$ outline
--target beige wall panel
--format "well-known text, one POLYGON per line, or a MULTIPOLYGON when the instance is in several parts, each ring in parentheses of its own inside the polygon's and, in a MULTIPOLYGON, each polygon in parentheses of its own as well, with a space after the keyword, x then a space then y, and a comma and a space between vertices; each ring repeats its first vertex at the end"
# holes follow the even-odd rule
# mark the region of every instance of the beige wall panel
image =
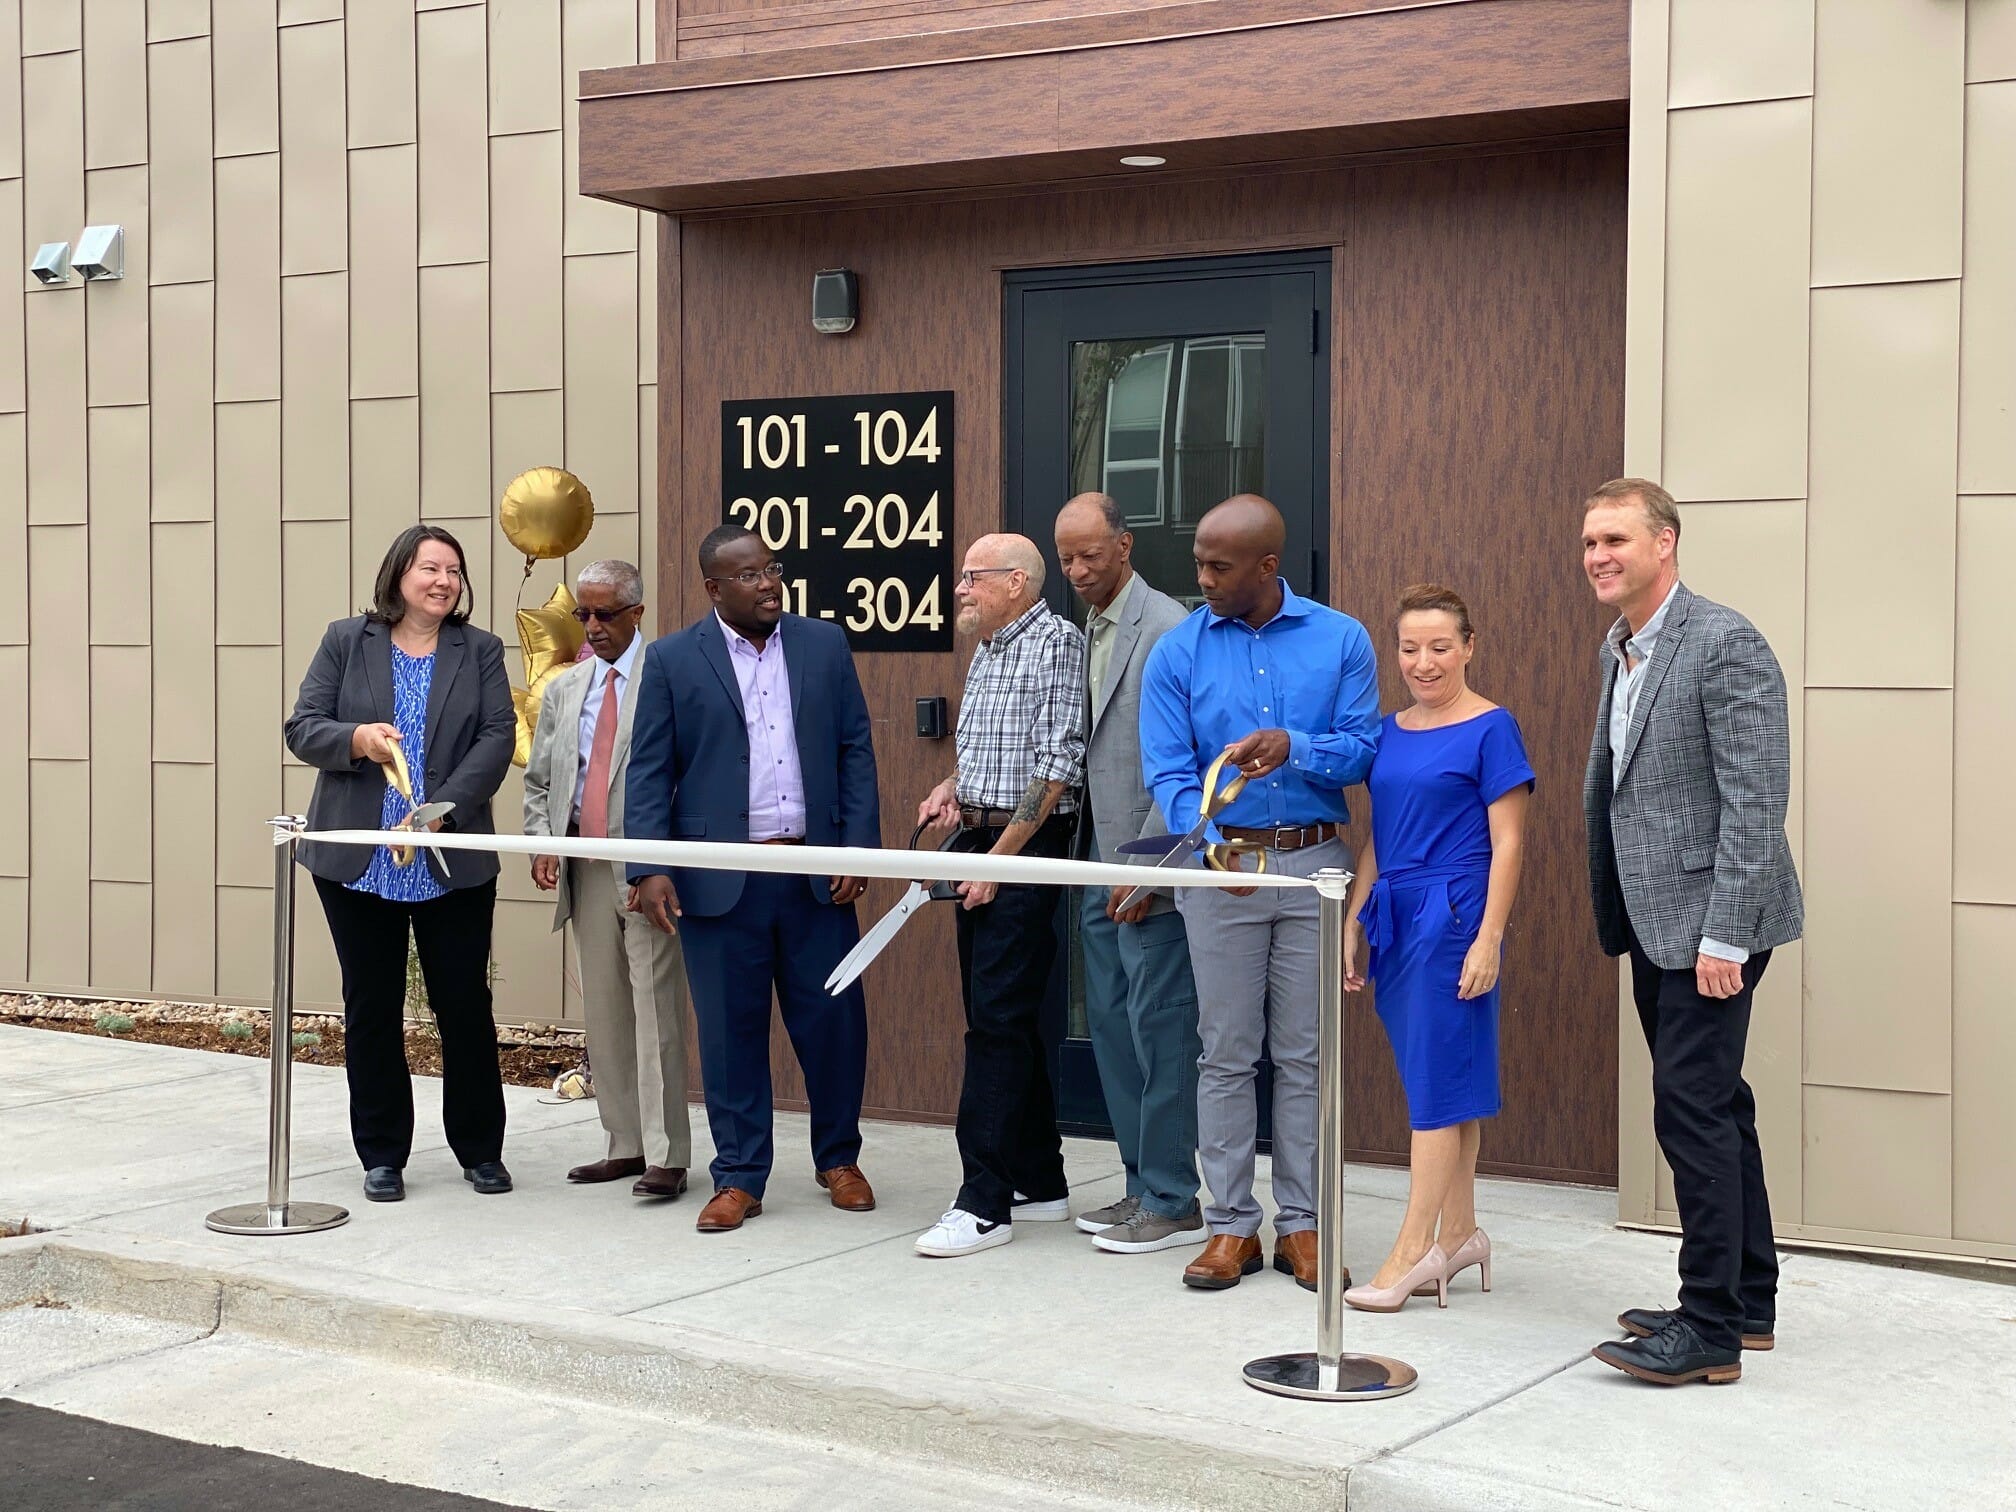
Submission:
MULTIPOLYGON (((27 406, 26 371, 27 332, 26 325, 26 301, 30 296, 26 288, 15 288, 0 279, 0 414, 23 413, 27 406)), ((23 203, 23 184, 19 177, 0 181, 0 247, 22 247, 26 240, 23 203)), ((24 269, 33 252, 24 249, 24 269)), ((0 57, 0 69, 6 66, 4 57, 0 57)), ((33 282, 24 275, 24 282, 33 282)))
POLYGON ((347 341, 348 335, 347 274, 335 274, 282 278, 282 517, 289 520, 346 518, 348 508, 349 478, 347 341))
MULTIPOLYGON (((1951 930, 1953 701, 1950 691, 1813 689, 1807 693, 1805 865, 1802 870, 1806 904, 1806 1078, 1809 1083, 1941 1093, 1951 1091, 1951 930), (1886 809, 1881 823, 1872 822, 1869 753, 1881 751, 1886 809)), ((1809 1222, 1833 1222, 1809 1212, 1809 1222)))
POLYGON ((290 27, 280 33, 279 45, 282 170, 282 273, 287 274, 321 273, 344 269, 347 257, 345 83, 344 32, 341 23, 290 27))
POLYGON ((27 985, 29 980, 27 934, 29 882, 24 878, 0 878, 0 982, 27 985))
POLYGON ((352 477, 350 602, 360 605, 368 603, 382 558, 399 531, 418 522, 419 416, 419 401, 413 398, 354 401, 350 410, 355 463, 352 477))
MULTIPOLYGON (((1964 247, 1967 272, 1961 295, 1959 461, 1959 488, 1962 493, 2016 493, 2016 81, 1971 86, 1966 89, 1967 154, 1964 247)), ((2016 0, 2005 0, 2004 10, 2016 17, 2016 0)))
POLYGON ((2016 748, 2016 681, 2009 672, 2008 564, 2016 559, 2016 497, 1979 497, 1960 500, 1955 628, 1954 838, 1953 896, 1958 900, 2016 904, 2016 805, 2009 800, 2009 753, 2016 748))
POLYGON ((419 393, 417 279, 417 160, 415 147, 402 145, 354 151, 350 156, 350 181, 352 244, 350 252, 350 395, 358 399, 413 397, 419 393))
POLYGON ((1685 0, 1673 9, 1670 26, 1668 104, 1675 108, 1734 103, 1810 95, 1813 89, 1814 0, 1685 0))
POLYGON ((1889 0, 1885 4, 1843 3, 1820 5, 1816 21, 1813 119, 1812 276, 1815 286, 1958 276, 1961 271, 1962 101, 1959 87, 1964 77, 1965 8, 1948 0, 1889 0))
POLYGON ((82 47, 81 9, 79 0, 21 0, 20 13, 21 50, 24 56, 71 51, 82 47))
POLYGON ((563 0, 561 11, 563 29, 564 153, 564 249, 568 255, 634 251, 638 244, 638 211, 578 196, 578 108, 571 96, 581 71, 627 65, 637 62, 637 15, 634 0, 563 0))
POLYGON ((1804 498, 1806 455, 1810 102, 1794 100, 1679 112, 1669 117, 1663 483, 1685 500, 1804 498))
POLYGON ((49 56, 26 57, 20 65, 25 182, 25 229, 21 276, 26 289, 40 288, 27 269, 37 245, 46 241, 73 240, 84 210, 83 181, 84 151, 81 53, 72 52, 49 56))
POLYGON ((91 224, 117 224, 123 227, 123 280, 94 282, 85 286, 87 350, 87 401, 93 405, 144 405, 149 398, 148 168, 141 166, 98 170, 87 173, 87 218, 91 224))
POLYGON ((82 523, 86 508, 85 300, 79 289, 29 295, 27 306, 27 364, 29 475, 28 516, 31 523, 82 523))
POLYGON ((28 596, 26 460, 27 427, 25 414, 0 414, 0 646, 26 645, 28 639, 28 596))
MULTIPOLYGON (((463 548, 474 604, 471 615, 472 622, 485 629, 492 629, 494 568, 499 560, 493 556, 491 530, 475 522, 466 520, 447 520, 444 525, 463 548)), ((523 684, 522 667, 513 651, 507 655, 507 671, 513 683, 523 684)), ((522 572, 522 557, 514 553, 511 560, 501 562, 507 574, 522 572)))
POLYGON ((157 763, 155 767, 155 854, 153 991, 170 998, 206 999, 215 993, 215 841, 216 769, 207 765, 157 763))
POLYGON ((96 994, 142 997, 150 993, 153 922, 153 890, 147 884, 96 880, 89 886, 92 917, 89 985, 96 994))
POLYGON ((287 521, 282 526, 282 560, 284 619, 282 699, 290 711, 306 670, 330 622, 357 612, 349 599, 347 578, 339 571, 330 571, 331 564, 349 560, 347 521, 287 521))
POLYGON ((488 9, 490 42, 489 89, 489 131, 494 135, 559 131, 562 124, 561 36, 561 5, 553 0, 491 0, 488 9))
POLYGON ((349 146, 355 148, 414 142, 416 133, 415 90, 414 8, 407 0, 349 0, 345 16, 347 60, 349 146))
POLYGON ((279 646, 282 632, 280 577, 281 547, 280 494, 281 405, 277 402, 216 405, 215 416, 219 472, 226 481, 217 498, 217 558, 220 581, 229 586, 216 603, 217 639, 220 645, 279 646))
MULTIPOLYGON (((81 988, 89 981, 90 895, 87 846, 82 824, 49 822, 47 818, 33 826, 30 858, 29 979, 44 989, 81 988)), ((88 813, 90 789, 88 762, 35 760, 30 762, 29 793, 31 813, 39 816, 80 815, 88 813)))
POLYGON ((2016 4, 2008 0, 1969 0, 1966 19, 1967 33, 1966 79, 1970 82, 2016 79, 2016 4))
POLYGON ((130 0, 86 0, 83 11, 85 116, 85 162, 88 169, 147 163, 148 154, 147 85, 147 20, 144 8, 130 0))
POLYGON ((640 516, 634 513, 604 513, 598 508, 589 536, 580 548, 565 559, 566 579, 572 586, 582 568, 597 560, 614 559, 626 561, 642 569, 639 559, 640 543, 640 516))
POLYGON ((151 291, 152 443, 152 515, 155 520, 206 521, 214 517, 215 465, 212 402, 214 359, 214 289, 206 282, 157 287, 151 291))
MULTIPOLYGON (((495 829, 500 834, 523 835, 524 770, 514 765, 509 768, 492 804, 495 829)), ((543 894, 531 883, 529 864, 521 856, 502 857, 499 879, 499 899, 529 904, 543 900, 547 907, 549 927, 553 900, 551 894, 543 894)), ((513 654, 507 658, 507 666, 514 684, 522 683, 522 668, 516 665, 517 657, 513 654)))
POLYGON ((560 937, 551 933, 552 901, 524 902, 499 898, 495 911, 492 953, 498 970, 494 986, 495 1010, 499 1018, 518 1021, 531 1018, 549 1021, 562 1016, 562 949, 560 937))
POLYGON ((153 602, 153 754, 158 762, 211 762, 215 747, 214 631, 215 574, 214 527, 208 523, 156 523, 152 528, 153 602))
MULTIPOLYGON (((17 717, 0 724, 0 877, 26 877, 29 866, 29 813, 28 796, 29 766, 27 721, 17 717)), ((29 693, 28 649, 24 646, 0 647, 0 697, 9 709, 26 709, 29 693)))
MULTIPOLYGON (((491 498, 500 498, 511 479, 527 468, 539 465, 564 465, 563 395, 558 392, 499 393, 492 401, 492 437, 491 498)), ((563 566, 556 560, 536 563, 529 581, 521 579, 522 556, 505 540, 493 514, 489 531, 492 537, 491 610, 487 624, 509 646, 516 646, 515 607, 520 601, 529 607, 543 602, 562 578, 563 566)), ((523 680, 514 672, 514 683, 523 680)))
MULTIPOLYGON (((312 878, 305 870, 296 870, 297 913, 295 983, 297 1010, 341 1012, 340 973, 312 878)), ((291 764, 283 772, 284 807, 288 813, 306 814, 316 774, 306 767, 291 764)), ((270 890, 263 894, 267 910, 261 930, 269 956, 272 933, 272 906, 270 890)), ((262 975, 270 983, 270 965, 262 975)), ((270 996, 270 986, 259 995, 270 996)))
POLYGON ((1808 684, 1820 686, 1950 687, 1952 676, 1955 437, 1960 286, 1947 281, 1814 290, 1812 297, 1813 344, 1808 513, 1808 684))
POLYGON ((1949 1236, 1952 1228, 1952 1099, 1944 1096, 1809 1085, 1806 1091, 1804 1185, 1806 1224, 1834 1228, 1936 1237, 1949 1236))
POLYGON ((89 638, 93 645, 147 646, 151 638, 149 511, 149 410, 143 406, 91 410, 89 427, 91 508, 88 528, 89 570, 89 638))
POLYGON ((216 883, 253 888, 270 881, 273 873, 272 848, 264 823, 281 810, 282 725, 292 705, 281 689, 281 652, 277 646, 220 646, 217 650, 216 883))
POLYGON ((635 461, 637 442, 634 370, 637 326, 635 254, 623 253, 564 259, 566 427, 566 465, 587 482, 599 512, 634 513, 638 507, 635 461))
MULTIPOLYGON (((211 0, 146 0, 147 20, 147 41, 163 41, 205 35, 211 31, 211 0)), ((230 9, 239 0, 215 0, 220 12, 230 9)), ((270 14, 271 0, 258 0, 270 14)))
POLYGON ((640 215, 640 224, 638 268, 638 353, 637 380, 640 385, 655 385, 657 381, 658 323, 658 238, 660 234, 660 216, 640 215))
POLYGON ((421 461, 420 496, 423 514, 430 519, 487 517, 494 508, 490 485, 490 398, 488 386, 489 282, 487 265, 472 263, 419 269, 421 461))
POLYGON ((149 706, 151 677, 150 652, 146 646, 97 646, 90 650, 91 695, 91 806, 89 815, 91 875, 97 881, 149 882, 152 846, 149 706))
POLYGON ((2008 962, 2016 956, 2016 908, 1959 906, 1954 909, 1954 957, 1953 1232, 1957 1237, 2016 1244, 2016 1180, 2011 1180, 2010 1153, 2016 1150, 2016 1101, 2008 1093, 2016 1074, 2016 1015, 2010 1012, 2008 962))
POLYGON ((221 159, 216 164, 216 206, 219 234, 229 253, 219 264, 216 285, 216 398, 223 402, 281 399, 280 160, 278 153, 261 153, 221 159))
MULTIPOLYGON (((89 756, 88 663, 72 659, 49 664, 46 659, 30 678, 28 706, 29 753, 32 758, 84 762, 89 756)), ((87 532, 84 526, 29 526, 28 535, 30 624, 55 626, 78 621, 81 597, 88 601, 87 532)))
POLYGON ((151 282, 160 284, 208 280, 213 276, 212 130, 210 110, 191 107, 191 101, 208 101, 212 88, 210 45, 207 37, 149 45, 148 56, 151 282))
POLYGON ((319 22, 340 22, 344 14, 344 0, 278 0, 278 24, 284 28, 319 22))
POLYGON ((16 178, 22 173, 22 77, 20 44, 20 0, 0 0, 0 178, 16 178))
MULTIPOLYGON (((266 1003, 271 999, 273 908, 271 886, 261 887, 218 886, 215 890, 217 940, 216 963, 218 997, 222 999, 266 1003)), ((297 894, 297 943, 313 932, 326 933, 307 873, 299 873, 299 885, 306 895, 297 894)), ((263 845, 267 877, 272 875, 271 845, 263 845)))
POLYGON ((275 28, 273 0, 215 0, 212 43, 215 78, 224 84, 213 93, 215 152, 220 156, 274 152, 280 147, 278 34, 275 28))
POLYGON ((475 7, 421 12, 415 17, 418 83, 420 260, 423 265, 478 261, 488 257, 488 198, 489 150, 485 125, 487 100, 485 10, 475 7))
POLYGON ((496 392, 559 388, 563 381, 560 133, 548 133, 494 138, 491 143, 491 247, 492 310, 491 387, 496 392))

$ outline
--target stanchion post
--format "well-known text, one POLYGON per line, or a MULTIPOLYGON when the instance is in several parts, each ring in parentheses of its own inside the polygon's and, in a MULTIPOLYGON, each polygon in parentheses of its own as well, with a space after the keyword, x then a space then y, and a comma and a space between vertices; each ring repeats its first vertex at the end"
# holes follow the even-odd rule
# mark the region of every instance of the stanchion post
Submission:
POLYGON ((205 1220, 209 1230, 232 1234, 268 1234, 313 1232, 332 1228, 349 1221, 346 1208, 326 1203, 290 1202, 292 1023, 296 871, 295 848, 306 821, 300 816, 282 816, 271 820, 275 860, 273 982, 270 1019, 269 1134, 266 1201, 239 1204, 212 1211, 205 1220))
POLYGON ((1342 949, 1350 872, 1326 868, 1312 878, 1319 893, 1319 994, 1318 1309, 1316 1350, 1267 1356, 1248 1362, 1242 1374, 1249 1385, 1272 1394, 1326 1401, 1364 1401, 1397 1396, 1413 1390, 1419 1379, 1412 1365, 1384 1356, 1350 1354, 1343 1352, 1343 1243, 1344 1149, 1342 1124, 1344 1085, 1342 1070, 1344 995, 1342 949))

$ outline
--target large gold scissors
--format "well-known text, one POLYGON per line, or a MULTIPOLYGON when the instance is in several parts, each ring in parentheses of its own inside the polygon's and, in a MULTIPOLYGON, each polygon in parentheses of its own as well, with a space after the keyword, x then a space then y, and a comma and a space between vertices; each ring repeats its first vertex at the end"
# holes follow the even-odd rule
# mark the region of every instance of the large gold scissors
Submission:
MULTIPOLYGON (((387 742, 393 759, 380 765, 388 785, 401 795, 408 807, 408 814, 393 827, 410 829, 423 827, 453 811, 453 802, 432 802, 418 806, 414 804, 410 773, 399 742, 387 742)), ((390 848, 394 866, 403 868, 413 865, 418 849, 410 844, 390 848)), ((443 875, 448 874, 449 869, 445 854, 439 857, 443 875)))
MULTIPOLYGON (((1255 874, 1268 870, 1264 845, 1243 841, 1206 842, 1205 836, 1210 823, 1242 793, 1248 781, 1246 773, 1235 770, 1233 777, 1221 784, 1228 755, 1221 753, 1205 772, 1198 822, 1184 835, 1177 837, 1158 836, 1129 842, 1118 847, 1123 854, 1162 854, 1153 869, 1180 866, 1201 851, 1206 864, 1217 871, 1244 871, 1241 857, 1250 853, 1256 857, 1255 874)), ((1114 911, 1123 912, 1138 905, 1153 888, 1146 883, 1127 894, 1114 911)))

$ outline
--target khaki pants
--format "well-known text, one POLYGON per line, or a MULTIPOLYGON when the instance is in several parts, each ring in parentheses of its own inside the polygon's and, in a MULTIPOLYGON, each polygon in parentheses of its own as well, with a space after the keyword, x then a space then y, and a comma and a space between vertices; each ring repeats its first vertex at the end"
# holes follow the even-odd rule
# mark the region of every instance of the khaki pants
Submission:
POLYGON ((686 1095, 687 1063, 683 1013, 675 990, 682 967, 679 941, 655 929, 643 916, 623 910, 628 891, 617 863, 568 859, 571 915, 580 967, 595 1096, 610 1159, 645 1158, 649 1165, 685 1169, 692 1159, 686 1095))

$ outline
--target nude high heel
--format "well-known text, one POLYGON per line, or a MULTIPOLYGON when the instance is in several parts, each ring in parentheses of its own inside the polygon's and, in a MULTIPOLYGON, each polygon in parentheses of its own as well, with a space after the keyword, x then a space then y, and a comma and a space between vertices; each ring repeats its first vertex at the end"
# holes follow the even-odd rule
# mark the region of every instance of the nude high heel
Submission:
MULTIPOLYGON (((1473 1229, 1472 1234, 1448 1256, 1446 1281, 1453 1282, 1462 1270, 1475 1266, 1480 1267, 1483 1291, 1488 1293, 1491 1289, 1492 1248, 1489 1238, 1481 1228, 1473 1229)), ((1427 1295, 1434 1288, 1424 1285, 1416 1291, 1415 1295, 1427 1295)))
POLYGON ((1347 1304, 1357 1310, 1389 1313, 1399 1311, 1411 1296, 1434 1290, 1440 1307, 1447 1307, 1448 1258, 1438 1244, 1432 1244, 1426 1254, 1390 1287, 1359 1286, 1348 1289, 1343 1296, 1347 1304))

